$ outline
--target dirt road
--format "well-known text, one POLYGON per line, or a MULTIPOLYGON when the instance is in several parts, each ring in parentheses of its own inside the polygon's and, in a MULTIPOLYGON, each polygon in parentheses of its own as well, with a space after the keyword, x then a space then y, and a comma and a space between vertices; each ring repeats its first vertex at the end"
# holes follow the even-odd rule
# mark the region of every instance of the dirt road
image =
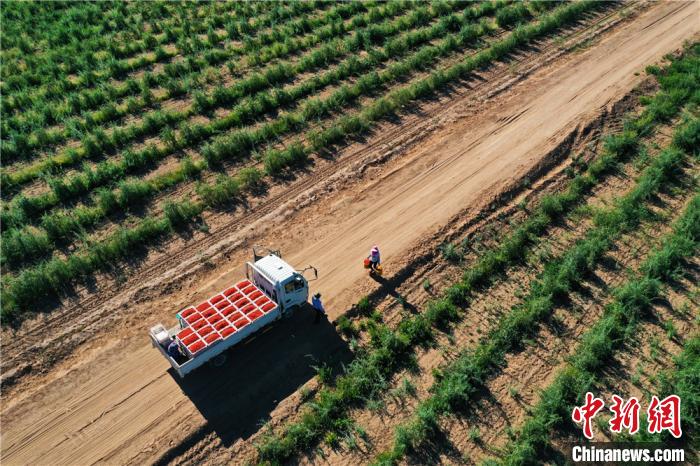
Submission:
MULTIPOLYGON (((643 76, 635 74, 697 34, 699 27, 700 3, 661 3, 613 32, 591 48, 534 73, 514 89, 497 96, 479 115, 452 113, 433 134, 390 166, 370 167, 359 189, 327 193, 317 206, 311 205, 301 216, 270 227, 280 229, 279 243, 291 263, 300 266, 313 262, 322 277, 312 287, 323 292, 332 317, 349 306, 369 285, 359 262, 373 243, 380 244, 389 271, 401 256, 468 206, 482 207, 497 193, 527 172, 574 129, 638 84, 643 76)), ((255 343, 238 350, 229 364, 217 374, 205 369, 195 380, 180 383, 167 372, 167 363, 142 339, 128 348, 109 336, 68 373, 57 375, 40 390, 3 404, 2 457, 4 464, 75 464, 144 462, 178 446, 171 441, 185 432, 216 432, 224 446, 257 431, 257 422, 312 375, 308 366, 331 354, 342 360, 349 352, 328 323, 309 330, 307 315, 300 315, 277 326, 255 343)), ((239 266, 201 286, 205 294, 240 276, 239 266)), ((139 322, 144 329, 155 322, 139 322)))

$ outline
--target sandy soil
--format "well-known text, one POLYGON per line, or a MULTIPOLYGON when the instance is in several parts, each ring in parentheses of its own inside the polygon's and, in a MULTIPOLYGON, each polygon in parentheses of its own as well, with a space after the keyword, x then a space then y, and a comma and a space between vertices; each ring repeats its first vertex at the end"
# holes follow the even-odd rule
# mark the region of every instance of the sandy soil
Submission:
MULTIPOLYGON (((638 72, 698 33, 699 3, 661 3, 610 34, 595 47, 536 72, 514 88, 495 96, 476 113, 467 93, 463 106, 453 106, 440 119, 432 132, 393 163, 369 167, 356 185, 316 193, 296 201, 308 206, 276 223, 269 218, 242 231, 231 232, 232 237, 254 233, 254 239, 282 248, 289 262, 301 267, 311 262, 319 269, 320 279, 312 283, 312 291, 322 290, 332 319, 347 309, 358 297, 381 285, 368 282, 359 263, 372 243, 380 244, 388 271, 397 270, 422 241, 444 228, 456 214, 478 211, 536 166, 581 123, 589 120, 643 80, 638 72)), ((309 327, 310 316, 301 314, 273 328, 269 333, 237 351, 223 372, 204 371, 195 379, 180 383, 167 370, 167 364, 146 342, 145 329, 189 300, 203 297, 239 277, 247 243, 227 240, 238 246, 227 265, 224 260, 207 273, 208 280, 165 289, 167 296, 144 302, 131 292, 118 294, 112 301, 88 303, 105 309, 125 302, 141 309, 116 332, 84 345, 79 358, 73 358, 42 379, 16 386, 9 399, 3 399, 2 451, 4 464, 68 464, 149 462, 169 450, 178 451, 177 438, 188 432, 215 432, 226 446, 257 431, 257 423, 312 376, 309 366, 327 358, 341 360, 350 353, 330 324, 309 327)), ((160 284, 193 265, 185 260, 160 274, 160 284)), ((215 243, 205 254, 212 256, 224 247, 215 243)), ((379 154, 390 148, 373 147, 379 154)), ((294 212, 294 205, 281 206, 294 212)))
MULTIPOLYGON (((555 321, 562 325, 544 325, 533 346, 522 352, 508 357, 503 373, 487 384, 485 399, 465 417, 459 416, 448 420, 443 427, 455 449, 469 459, 468 464, 479 464, 488 456, 492 456, 508 443, 507 428, 517 429, 527 416, 528 410, 538 402, 540 391, 549 385, 566 363, 566 357, 576 351, 582 335, 595 324, 602 314, 604 306, 612 299, 611 292, 626 281, 630 270, 636 270, 651 250, 658 247, 664 235, 669 234, 673 223, 683 212, 693 196, 693 189, 678 191, 675 196, 661 195, 660 200, 652 209, 661 215, 649 223, 643 223, 640 228, 628 235, 624 235, 580 289, 570 294, 571 301, 567 306, 558 308, 555 313, 555 321), (469 440, 469 431, 473 428, 478 428, 481 434, 481 443, 469 440)), ((698 167, 696 163, 689 171, 690 176, 698 176, 698 167)), ((684 326, 679 326, 679 330, 691 334, 686 321, 684 326)), ((649 341, 640 337, 637 341, 644 342, 649 341)))

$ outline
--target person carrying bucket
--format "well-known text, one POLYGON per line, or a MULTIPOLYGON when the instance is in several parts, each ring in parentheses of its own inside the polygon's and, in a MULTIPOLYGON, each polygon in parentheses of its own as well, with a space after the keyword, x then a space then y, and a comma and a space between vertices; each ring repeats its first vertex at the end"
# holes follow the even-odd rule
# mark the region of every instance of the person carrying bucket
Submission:
POLYGON ((365 267, 369 269, 371 274, 373 272, 376 272, 379 274, 382 272, 381 265, 380 253, 377 245, 372 247, 369 255, 365 261, 365 267))

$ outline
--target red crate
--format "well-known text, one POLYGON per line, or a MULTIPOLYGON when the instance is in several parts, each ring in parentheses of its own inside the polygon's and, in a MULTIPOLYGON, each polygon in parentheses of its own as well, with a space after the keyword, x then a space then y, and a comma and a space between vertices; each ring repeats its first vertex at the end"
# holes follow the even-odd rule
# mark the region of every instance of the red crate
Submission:
POLYGON ((203 327, 197 331, 198 335, 201 337, 205 336, 213 332, 214 330, 212 326, 208 325, 204 327, 203 327))
POLYGON ((267 313, 274 309, 276 306, 277 305, 273 302, 269 302, 265 304, 260 308, 266 313, 267 313))
POLYGON ((250 323, 249 322, 246 318, 241 318, 234 323, 234 325, 238 331, 239 330, 241 329, 250 323))
POLYGON ((242 298, 244 296, 239 292, 237 290, 237 292, 229 296, 228 298, 231 303, 233 303, 238 300, 242 298))
POLYGON ((243 313, 239 311, 235 311, 234 313, 230 314, 227 318, 230 322, 234 322, 241 318, 244 318, 244 314, 243 313))
POLYGON ((201 313, 204 318, 209 318, 214 315, 218 313, 217 312, 215 309, 211 308, 206 310, 201 313))
POLYGON ((256 309, 254 311, 248 314, 247 315, 250 320, 254 320, 262 316, 263 314, 260 310, 256 309))
POLYGON ((249 280, 243 280, 239 282, 236 285, 237 288, 242 289, 247 287, 252 284, 251 283, 249 280))
POLYGON ((244 308, 240 310, 246 314, 248 314, 255 310, 257 310, 256 309, 255 305, 251 304, 246 305, 244 308))
POLYGON ((197 306, 197 310, 202 311, 210 307, 211 307, 209 303, 205 301, 206 302, 204 302, 197 306))
POLYGON ((214 328, 219 332, 230 325, 227 321, 222 319, 222 320, 213 324, 214 328))
POLYGON ((201 317, 200 313, 199 313, 195 311, 195 312, 191 314, 186 318, 185 319, 186 322, 191 325, 201 319, 201 317))
POLYGON ((188 347, 193 343, 198 340, 199 340, 199 336, 195 333, 193 333, 182 339, 181 338, 182 343, 188 347))
POLYGON ((266 303, 270 301, 266 296, 263 296, 255 300, 255 305, 259 307, 261 307, 266 303))
POLYGON ((229 326, 221 330, 220 334, 221 334, 223 338, 226 338, 232 334, 236 331, 234 327, 229 326))
POLYGON ((225 299, 224 295, 223 294, 219 294, 209 299, 210 303, 215 304, 225 299))
POLYGON ((205 337, 204 339, 207 344, 211 344, 217 340, 221 339, 221 336, 217 333, 215 332, 205 337))
POLYGON ((219 302, 214 306, 219 310, 223 309, 226 307, 230 305, 230 304, 227 300, 223 300, 219 302))
POLYGON ((197 312, 194 307, 190 307, 181 312, 180 315, 183 319, 186 319, 194 313, 196 313, 197 312))
POLYGON ((198 330, 204 327, 209 324, 203 319, 201 319, 190 326, 195 330, 198 330))
POLYGON ((187 347, 189 351, 193 354, 199 351, 205 347, 205 342, 201 341, 202 340, 197 340, 196 342, 188 346, 187 347))
POLYGON ((177 335, 177 337, 181 340, 190 335, 194 332, 192 328, 190 327, 186 327, 186 328, 180 331, 177 335))
POLYGON ((229 305, 229 306, 222 310, 221 310, 220 314, 226 317, 230 315, 231 313, 235 312, 235 308, 231 305, 229 305))
POLYGON ((235 305, 237 309, 241 309, 244 306, 249 303, 249 300, 245 297, 244 297, 235 302, 234 305, 235 305))
POLYGON ((223 316, 219 314, 216 314, 211 317, 207 319, 210 324, 213 324, 218 322, 224 319, 224 317, 223 316))
POLYGON ((230 297, 230 296, 238 291, 237 288, 233 287, 224 291, 223 293, 226 297, 230 297))
POLYGON ((255 286, 251 284, 251 285, 243 289, 242 290, 243 293, 247 295, 248 295, 254 291, 256 290, 256 288, 255 286))
POLYGON ((263 293, 258 290, 256 290, 249 294, 249 299, 254 300, 260 297, 262 294, 263 293))

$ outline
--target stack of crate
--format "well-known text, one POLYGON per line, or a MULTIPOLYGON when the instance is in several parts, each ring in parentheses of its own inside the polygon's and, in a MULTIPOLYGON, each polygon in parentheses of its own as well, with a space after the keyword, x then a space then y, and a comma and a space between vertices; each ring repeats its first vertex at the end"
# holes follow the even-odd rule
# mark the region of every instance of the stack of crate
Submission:
POLYGON ((248 280, 243 280, 232 287, 211 297, 197 306, 188 308, 180 312, 178 316, 182 329, 177 335, 178 342, 188 356, 192 357, 206 348, 230 337, 257 319, 274 310, 278 305, 268 297, 255 285, 248 280))

